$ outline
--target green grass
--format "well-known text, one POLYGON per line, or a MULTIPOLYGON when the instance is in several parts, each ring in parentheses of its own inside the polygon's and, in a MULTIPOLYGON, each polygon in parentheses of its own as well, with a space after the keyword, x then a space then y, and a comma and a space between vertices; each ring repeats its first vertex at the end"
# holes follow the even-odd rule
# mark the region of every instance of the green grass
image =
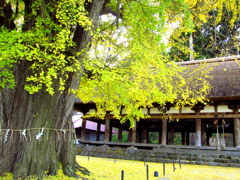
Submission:
MULTIPOLYGON (((149 180, 156 180, 164 177, 164 180, 226 180, 240 180, 240 168, 223 167, 219 167, 199 165, 194 165, 182 164, 181 169, 178 164, 175 164, 176 169, 173 173, 173 164, 166 164, 166 176, 163 176, 163 167, 162 163, 153 163, 147 162, 149 169, 149 180), (159 177, 154 177, 154 171, 158 171, 159 177)), ((139 161, 119 160, 118 158, 116 161, 113 159, 90 157, 89 161, 87 156, 77 156, 77 162, 82 166, 87 168, 91 172, 91 176, 83 175, 80 176, 84 177, 89 180, 121 180, 121 171, 124 170, 124 180, 146 180, 146 167, 143 162, 139 161)), ((73 180, 76 178, 70 178, 64 175, 62 171, 59 171, 57 175, 44 178, 44 180, 73 180)), ((12 180, 12 175, 8 173, 5 177, 0 177, 0 180, 12 180)), ((37 178, 32 177, 31 180, 36 180, 37 178)))
MULTIPOLYGON (((124 180, 146 180, 146 166, 144 166, 144 162, 136 161, 120 160, 116 160, 115 164, 114 159, 110 159, 90 157, 89 162, 87 157, 81 156, 77 156, 77 160, 80 164, 80 165, 85 167, 92 172, 91 177, 90 175, 89 180, 121 180, 121 171, 124 170, 124 180)), ((175 164, 176 169, 174 173, 172 164, 166 164, 166 174, 165 178, 171 180, 240 180, 240 168, 223 167, 219 167, 199 165, 194 165, 182 164, 181 169, 178 164, 175 164)), ((147 163, 149 167, 149 180, 155 180, 160 179, 163 175, 163 167, 162 163, 147 163), (154 177, 154 171, 158 171, 160 177, 154 177)))

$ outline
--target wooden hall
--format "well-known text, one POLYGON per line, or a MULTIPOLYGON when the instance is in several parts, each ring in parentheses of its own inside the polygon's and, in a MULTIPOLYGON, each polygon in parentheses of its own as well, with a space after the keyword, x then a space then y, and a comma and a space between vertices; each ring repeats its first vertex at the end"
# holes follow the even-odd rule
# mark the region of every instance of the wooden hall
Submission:
MULTIPOLYGON (((198 66, 202 63, 207 63, 207 65, 213 67, 209 74, 213 77, 210 81, 211 88, 210 92, 207 96, 208 101, 207 105, 199 104, 193 107, 187 106, 177 109, 173 104, 169 104, 166 108, 166 112, 163 114, 157 104, 150 108, 143 108, 142 111, 149 116, 146 118, 135 122, 135 126, 129 130, 129 123, 121 124, 120 121, 114 118, 113 114, 109 113, 105 116, 104 120, 93 117, 82 120, 82 126, 78 130, 77 136, 82 144, 95 145, 104 145, 120 147, 128 147, 132 146, 144 149, 151 149, 157 147, 173 147, 186 148, 188 147, 195 148, 225 150, 231 150, 236 151, 240 150, 240 83, 239 79, 240 75, 240 56, 228 57, 202 60, 198 60, 178 63, 182 66, 198 66), (97 123, 97 129, 95 133, 95 140, 90 140, 86 139, 86 120, 97 123), (105 126, 104 138, 100 140, 100 130, 103 125, 105 126), (127 135, 127 140, 123 138, 123 135, 127 135), (117 133, 112 134, 113 130, 117 133)), ((80 111, 85 115, 90 113, 96 111, 96 105, 92 102, 85 104, 78 100, 76 100, 74 107, 74 111, 80 111)), ((124 117, 124 108, 121 113, 124 117)))

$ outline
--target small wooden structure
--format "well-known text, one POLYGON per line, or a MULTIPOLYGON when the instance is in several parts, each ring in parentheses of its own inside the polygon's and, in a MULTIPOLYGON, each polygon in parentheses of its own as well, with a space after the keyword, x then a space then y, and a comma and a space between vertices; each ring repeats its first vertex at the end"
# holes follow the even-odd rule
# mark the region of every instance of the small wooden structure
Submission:
MULTIPOLYGON (((210 82, 211 86, 211 91, 207 97, 210 102, 206 105, 200 104, 193 107, 183 107, 177 110, 171 103, 167 109, 167 113, 171 115, 171 121, 167 120, 161 112, 156 104, 151 108, 142 109, 143 112, 149 115, 149 117, 136 122, 134 127, 131 130, 128 123, 122 124, 110 113, 103 120, 95 118, 88 118, 88 120, 98 123, 99 128, 103 123, 105 126, 104 141, 99 141, 99 136, 97 133, 95 141, 86 141, 84 131, 86 119, 83 119, 82 131, 80 137, 82 143, 95 144, 100 145, 104 144, 120 146, 129 146, 133 145, 137 147, 146 148, 150 147, 152 142, 151 137, 153 134, 157 140, 157 144, 162 145, 196 146, 199 147, 215 146, 218 148, 223 148, 234 147, 239 150, 240 146, 240 79, 240 56, 233 56, 230 57, 185 62, 181 62, 180 65, 185 66, 191 66, 196 67, 203 62, 206 63, 213 68, 210 73, 213 77, 210 82), (123 130, 128 131, 128 143, 122 143, 122 134, 123 130), (117 129, 117 142, 112 142, 112 128, 117 129)), ((76 100, 74 107, 75 111, 80 111, 85 114, 95 111, 96 107, 92 101, 84 105, 80 100, 76 100)), ((121 114, 124 115, 124 108, 121 114)))

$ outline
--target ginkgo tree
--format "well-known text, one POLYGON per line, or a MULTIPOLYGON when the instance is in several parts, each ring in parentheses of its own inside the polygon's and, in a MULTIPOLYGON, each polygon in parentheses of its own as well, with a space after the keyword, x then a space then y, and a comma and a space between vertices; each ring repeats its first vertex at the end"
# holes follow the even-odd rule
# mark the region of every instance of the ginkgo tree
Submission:
POLYGON ((185 31, 181 30, 186 28, 183 23, 180 27, 176 29, 171 37, 170 44, 171 48, 170 53, 171 58, 173 58, 177 61, 183 61, 190 60, 189 56, 192 54, 192 58, 197 59, 201 59, 219 57, 239 54, 239 23, 240 17, 239 12, 240 10, 239 5, 239 1, 217 1, 212 4, 206 1, 199 3, 196 1, 191 1, 190 6, 197 12, 193 12, 191 17, 194 27, 185 31), (201 7, 204 3, 204 8, 201 7))
MULTIPOLYGON (((234 14, 239 12, 239 1, 184 0, 57 0, 1 0, 0 5, 0 156, 0 175, 13 172, 14 178, 25 178, 31 175, 36 175, 40 177, 46 174, 53 175, 61 168, 67 176, 76 176, 77 166, 75 158, 74 131, 71 119, 71 113, 76 94, 84 102, 93 101, 97 104, 99 116, 104 116, 105 111, 112 111, 116 117, 123 121, 119 115, 119 108, 124 106, 128 114, 127 118, 133 121, 144 116, 138 108, 150 106, 155 102, 162 106, 167 102, 173 102, 182 105, 187 103, 191 105, 202 100, 209 89, 207 82, 208 74, 201 68, 196 68, 190 71, 176 65, 173 60, 168 60, 167 55, 168 46, 166 42, 170 25, 176 24, 180 31, 191 32, 195 25, 193 19, 198 17, 203 20, 207 19, 207 13, 213 9, 221 9, 224 2, 234 14), (103 15, 108 17, 104 19, 103 15)), ((231 21, 237 21, 234 15, 231 21)))
MULTIPOLYGON (((234 23, 230 22, 233 16, 233 13, 225 8, 223 8, 223 13, 220 21, 216 16, 219 10, 215 9, 209 13, 209 17, 207 22, 203 22, 200 26, 195 26, 194 30, 192 33, 192 47, 193 51, 194 59, 203 59, 210 58, 227 56, 232 55, 239 55, 240 39, 239 33, 240 31, 240 18, 239 13, 237 19, 234 23)), ((180 38, 172 36, 171 40, 172 47, 169 53, 172 59, 181 61, 185 61, 189 60, 190 49, 189 46, 189 33, 182 32, 180 38)))

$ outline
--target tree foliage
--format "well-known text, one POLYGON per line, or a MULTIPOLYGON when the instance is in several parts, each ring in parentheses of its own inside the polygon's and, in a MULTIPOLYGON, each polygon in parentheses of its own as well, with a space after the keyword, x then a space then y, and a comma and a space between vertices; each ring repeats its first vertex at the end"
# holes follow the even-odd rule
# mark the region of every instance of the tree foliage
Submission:
MULTIPOLYGON (((98 104, 100 114, 106 111, 112 111, 117 112, 122 105, 127 108, 127 112, 133 116, 142 116, 138 108, 149 106, 155 101, 162 105, 167 101, 172 103, 177 99, 202 101, 203 96, 198 96, 199 92, 206 92, 208 88, 203 85, 198 92, 190 93, 186 80, 182 75, 183 70, 172 63, 168 64, 166 53, 168 47, 164 39, 169 29, 169 24, 178 23, 178 32, 188 32, 193 31, 193 27, 197 27, 209 18, 207 13, 217 8, 219 13, 216 17, 216 21, 221 21, 223 5, 232 13, 229 24, 235 24, 239 6, 237 1, 191 1, 184 0, 174 1, 110 1, 105 5, 114 12, 120 11, 118 17, 109 17, 107 21, 102 21, 96 29, 88 13, 85 1, 38 1, 34 1, 26 10, 27 1, 10 1, 5 3, 12 6, 12 16, 9 21, 17 23, 16 28, 10 30, 3 26, 1 30, 1 83, 1 87, 12 87, 15 83, 11 68, 20 61, 31 61, 29 76, 25 79, 26 83, 25 88, 29 93, 34 93, 43 88, 52 95, 57 90, 63 91, 69 72, 82 73, 83 69, 92 74, 84 76, 77 95, 85 102, 91 100, 98 104), (93 41, 85 47, 78 46, 76 30, 79 26, 91 34, 93 41), (86 52, 90 45, 93 50, 86 57, 86 52), (54 87, 54 82, 58 82, 58 86, 54 87), (32 22, 35 26, 28 27, 32 22)), ((178 48, 184 48, 181 44, 178 48)))
MULTIPOLYGON (((199 59, 219 57, 233 55, 238 55, 239 53, 240 40, 239 35, 240 29, 239 24, 240 18, 239 13, 235 12, 240 7, 236 6, 231 10, 230 6, 224 3, 223 7, 214 9, 208 13, 208 18, 200 20, 198 17, 193 20, 202 22, 195 26, 191 32, 181 32, 180 38, 177 36, 171 36, 171 49, 169 53, 172 59, 179 61, 188 61, 190 53, 189 40, 190 35, 192 32, 193 40, 193 50, 194 50, 193 54, 195 59, 199 59)), ((236 5, 240 2, 236 1, 236 5)))
MULTIPOLYGON (((113 18, 108 21, 102 21, 99 27, 105 43, 99 40, 94 41, 93 49, 89 55, 88 59, 85 63, 85 67, 91 75, 90 79, 88 74, 82 78, 82 82, 77 95, 85 102, 94 101, 97 106, 97 112, 92 116, 99 116, 103 118, 107 111, 112 111, 116 118, 121 118, 121 110, 124 106, 124 114, 128 114, 121 119, 122 123, 130 119, 131 122, 137 119, 144 118, 144 114, 140 108, 151 107, 153 102, 157 102, 160 106, 164 106, 166 102, 174 103, 178 106, 186 104, 193 105, 198 102, 203 102, 205 96, 209 90, 207 83, 209 70, 205 65, 191 72, 192 70, 180 67, 172 62, 177 59, 172 59, 167 56, 169 47, 171 47, 171 43, 167 44, 166 36, 169 36, 169 31, 173 31, 171 27, 175 28, 177 32, 182 32, 172 35, 176 38, 179 38, 181 33, 185 33, 193 31, 195 27, 198 27, 209 18, 208 13, 214 9, 218 8, 220 13, 222 10, 222 2, 202 1, 168 1, 164 2, 154 1, 121 1, 121 10, 123 18, 119 20, 113 18), (118 21, 118 26, 111 25, 118 21)), ((178 44, 177 48, 184 48, 184 46, 178 44)), ((235 14, 235 9, 229 9, 235 14)), ((117 4, 113 3, 113 10, 117 4)), ((236 18, 232 16, 231 20, 236 18)))
MULTIPOLYGON (((194 27, 208 20, 208 13, 214 9, 218 9, 217 21, 220 21, 223 4, 232 14, 230 25, 236 21, 239 11, 239 2, 230 0, 226 1, 222 0, 215 1, 209 0, 109 0, 1 0, 0 5, 0 113, 0 128, 5 132, 0 137, 0 167, 5 172, 13 172, 15 177, 25 177, 32 174, 42 175, 46 171, 50 174, 55 174, 61 163, 65 174, 74 177, 76 169, 73 158, 68 158, 74 154, 72 136, 68 135, 68 140, 61 142, 53 140, 59 139, 58 131, 64 128, 71 131, 70 116, 75 94, 84 102, 94 101, 98 109, 98 116, 103 117, 107 111, 111 111, 123 122, 127 120, 133 121, 145 116, 140 109, 144 107, 151 107, 153 102, 157 103, 162 107, 167 102, 176 103, 177 106, 188 104, 192 105, 198 102, 202 102, 209 89, 207 83, 208 77, 206 65, 188 70, 184 66, 179 66, 167 57, 167 53, 170 46, 167 42, 167 38, 171 33, 171 27, 178 27, 178 31, 173 34, 179 37, 182 32, 192 32, 194 27), (27 128, 29 135, 36 135, 42 127, 47 128, 42 138, 42 145, 37 141, 23 141, 14 132, 22 132, 27 128), (11 129, 11 138, 20 148, 16 150, 11 142, 4 138, 11 129), (37 152, 45 161, 38 164, 34 159, 37 152), (124 106, 127 115, 121 120, 120 110, 124 106)), ((61 131, 64 136, 66 131, 61 131)))

